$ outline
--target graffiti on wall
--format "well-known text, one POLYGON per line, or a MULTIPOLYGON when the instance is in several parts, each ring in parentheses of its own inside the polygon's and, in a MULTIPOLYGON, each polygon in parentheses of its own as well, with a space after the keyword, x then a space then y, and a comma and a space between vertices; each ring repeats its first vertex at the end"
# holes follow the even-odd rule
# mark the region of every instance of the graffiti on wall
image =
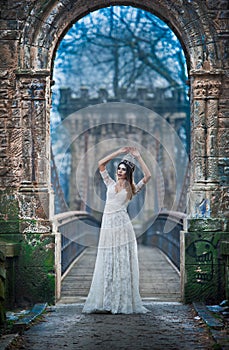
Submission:
POLYGON ((201 283, 205 283, 209 282, 213 279, 214 271, 214 259, 217 254, 216 246, 213 243, 211 239, 211 241, 206 239, 200 239, 193 242, 187 247, 186 252, 189 257, 190 262, 195 266, 195 275, 193 283, 194 282, 201 283))

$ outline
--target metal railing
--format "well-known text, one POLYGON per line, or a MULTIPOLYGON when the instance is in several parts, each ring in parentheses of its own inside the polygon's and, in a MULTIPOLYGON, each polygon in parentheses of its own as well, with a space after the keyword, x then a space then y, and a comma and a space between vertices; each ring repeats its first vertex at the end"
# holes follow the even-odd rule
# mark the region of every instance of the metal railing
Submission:
MULTIPOLYGON (((61 234, 61 274, 63 275, 71 264, 83 251, 88 246, 98 246, 100 222, 86 212, 80 211, 70 211, 55 215, 56 230, 61 234)), ((141 243, 150 246, 156 246, 166 254, 178 269, 180 269, 180 232, 183 228, 183 221, 187 215, 183 213, 177 212, 161 211, 155 218, 155 216, 148 220, 146 226, 148 227, 140 239, 141 243)))
POLYGON ((141 238, 141 243, 150 246, 156 246, 165 253, 174 264, 180 271, 180 232, 183 228, 183 222, 186 216, 184 213, 178 212, 161 211, 157 216, 155 216, 148 220, 146 227, 148 227, 145 232, 141 238), (152 225, 149 223, 152 222, 152 225))
POLYGON ((63 275, 64 273, 75 259, 80 255, 87 246, 97 246, 99 237, 100 222, 92 216, 86 212, 78 211, 71 211, 55 215, 54 220, 56 226, 56 230, 61 234, 61 274, 63 275))
POLYGON ((55 159, 52 148, 51 146, 51 180, 55 195, 54 198, 54 208, 55 213, 59 213, 68 212, 69 208, 65 200, 65 197, 59 181, 59 177, 55 162, 55 159))

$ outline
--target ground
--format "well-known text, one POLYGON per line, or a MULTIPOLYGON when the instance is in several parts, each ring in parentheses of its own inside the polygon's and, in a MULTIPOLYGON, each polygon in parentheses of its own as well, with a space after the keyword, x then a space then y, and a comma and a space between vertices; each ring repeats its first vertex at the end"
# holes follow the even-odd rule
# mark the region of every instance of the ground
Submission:
POLYGON ((213 340, 206 326, 195 313, 191 305, 184 305, 177 302, 145 302, 144 304, 150 311, 146 314, 125 315, 97 314, 81 314, 82 310, 83 304, 60 304, 53 307, 46 314, 42 322, 38 323, 25 332, 18 344, 17 349, 38 350, 54 349, 83 350, 109 349, 130 350, 144 350, 148 349, 159 350, 190 350, 203 349, 205 350, 214 349, 216 345, 213 340))

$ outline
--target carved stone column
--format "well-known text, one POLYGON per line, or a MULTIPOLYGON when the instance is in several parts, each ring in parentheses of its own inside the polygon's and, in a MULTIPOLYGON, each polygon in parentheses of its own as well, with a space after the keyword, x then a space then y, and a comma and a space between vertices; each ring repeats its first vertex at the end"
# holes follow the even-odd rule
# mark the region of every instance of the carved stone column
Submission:
POLYGON ((218 171, 218 108, 221 83, 221 74, 216 74, 212 75, 205 73, 193 73, 192 82, 192 135, 191 133, 192 141, 191 158, 192 170, 189 213, 191 218, 211 218, 218 217, 218 211, 214 203, 214 196, 211 195, 218 189, 219 182, 218 171))
POLYGON ((16 303, 21 304, 48 301, 53 303, 55 296, 55 236, 52 232, 52 225, 50 220, 52 216, 52 193, 50 181, 50 145, 49 122, 50 96, 50 80, 48 71, 20 71, 16 73, 16 88, 18 107, 20 114, 20 140, 21 152, 20 156, 21 162, 21 171, 17 196, 19 205, 18 218, 19 227, 18 234, 18 241, 20 241, 20 253, 18 259, 18 264, 16 274, 16 303))
POLYGON ((225 188, 221 186, 219 174, 219 150, 218 146, 219 140, 218 126, 219 120, 219 104, 221 91, 222 73, 215 71, 213 72, 192 72, 192 132, 191 136, 192 140, 191 157, 191 181, 189 195, 187 228, 187 232, 182 232, 182 255, 181 263, 183 293, 185 301, 203 300, 210 302, 217 302, 221 300, 225 297, 225 288, 223 271, 224 265, 220 252, 220 246, 221 242, 226 236, 227 226, 227 222, 219 200, 222 196, 225 188))
MULTIPOLYGON (((20 208, 20 213, 21 219, 35 219, 40 222, 34 231, 50 232, 50 228, 48 223, 51 216, 52 216, 50 198, 51 189, 50 178, 50 146, 49 117, 50 103, 49 99, 50 93, 49 71, 45 71, 33 72, 31 71, 17 72, 17 88, 21 114, 22 169, 21 176, 21 184, 19 189, 20 201, 22 204, 20 208)), ((33 228, 27 226, 21 228, 23 233, 26 230, 33 230, 33 228)))

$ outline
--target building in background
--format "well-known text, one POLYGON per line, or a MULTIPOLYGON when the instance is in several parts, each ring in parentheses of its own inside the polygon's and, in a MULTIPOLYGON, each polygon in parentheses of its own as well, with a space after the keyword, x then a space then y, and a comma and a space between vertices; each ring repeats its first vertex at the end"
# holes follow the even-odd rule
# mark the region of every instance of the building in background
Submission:
MULTIPOLYGON (((98 207, 97 195, 104 200, 105 190, 101 184, 100 177, 96 169, 98 160, 103 157, 111 151, 127 144, 140 145, 151 166, 152 174, 151 186, 147 186, 147 195, 145 199, 144 212, 145 220, 162 209, 186 211, 186 196, 182 196, 184 202, 180 202, 183 184, 185 180, 190 141, 189 118, 189 102, 186 97, 185 93, 181 94, 176 93, 167 97, 162 88, 151 92, 144 88, 138 88, 135 98, 130 98, 124 89, 119 99, 110 97, 105 89, 100 89, 97 98, 90 98, 88 88, 82 88, 77 98, 70 88, 60 90, 60 100, 58 109, 65 127, 68 131, 70 140, 69 149, 71 156, 71 168, 69 178, 66 178, 66 183, 70 210, 86 210, 95 213, 95 208, 102 212, 102 204, 98 207)), ((133 218, 140 210, 144 201, 144 193, 138 195, 130 207, 130 213, 133 218)), ((138 167, 135 172, 135 183, 142 176, 138 167)), ((109 167, 110 172, 114 174, 116 165, 111 163, 109 167)))

